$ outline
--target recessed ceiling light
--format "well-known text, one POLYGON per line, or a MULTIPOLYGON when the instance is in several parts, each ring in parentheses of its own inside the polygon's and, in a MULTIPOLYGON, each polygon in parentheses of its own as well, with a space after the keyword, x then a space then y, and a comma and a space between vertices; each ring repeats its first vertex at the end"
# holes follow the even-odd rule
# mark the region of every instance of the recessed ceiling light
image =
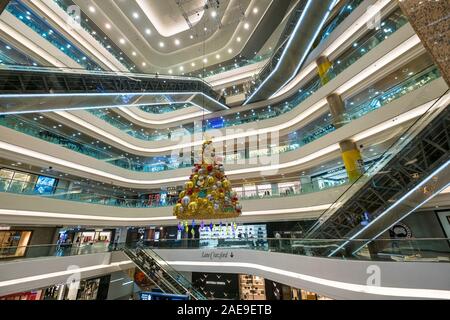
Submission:
POLYGON ((191 65, 193 67, 195 67, 196 63, 195 65, 195 62, 192 62, 191 65))
POLYGON ((164 42, 159 42, 159 45, 161 48, 165 46, 164 42))
POLYGON ((145 67, 147 65, 146 62, 142 62, 142 66, 145 67))
POLYGON ((108 23, 106 23, 105 26, 107 29, 111 29, 111 25, 108 23))
POLYGON ((241 42, 241 37, 237 37, 236 41, 237 39, 237 42, 241 42))
POLYGON ((125 39, 124 38, 120 38, 119 42, 122 44, 125 44, 125 39))
POLYGON ((259 10, 256 6, 253 10, 253 13, 256 14, 260 11, 259 10))
POLYGON ((175 39, 174 41, 175 45, 179 46, 180 44, 180 40, 179 39, 175 39))
POLYGON ((167 72, 170 74, 174 73, 173 72, 173 70, 171 69, 167 72))
POLYGON ((221 58, 220 54, 217 54, 216 57, 216 59, 220 59, 221 58))
POLYGON ((211 17, 215 18, 216 16, 217 18, 217 13, 214 9, 211 13, 211 17))
POLYGON ((91 6, 89 6, 89 10, 91 13, 95 13, 96 10, 95 7, 91 6))
POLYGON ((194 36, 192 35, 190 35, 190 39, 194 39, 194 36))
POLYGON ((204 63, 207 63, 208 61, 207 57, 206 59, 205 57, 203 60, 204 63))
POLYGON ((151 31, 148 27, 146 30, 145 28, 145 33, 148 35, 152 34, 151 33, 151 31))
POLYGON ((204 31, 206 32, 208 30, 207 27, 204 27, 204 31))
POLYGON ((244 27, 247 31, 250 27, 249 23, 245 23, 244 26, 244 27))
POLYGON ((133 56, 136 56, 137 54, 134 50, 132 53, 133 56))
POLYGON ((179 69, 180 71, 184 71, 184 67, 182 66, 180 66, 179 69))
POLYGON ((139 14, 136 12, 133 13, 133 18, 138 19, 139 18, 139 14))
POLYGON ((233 51, 232 47, 231 49, 230 47, 228 50, 228 54, 229 52, 231 54, 233 51))

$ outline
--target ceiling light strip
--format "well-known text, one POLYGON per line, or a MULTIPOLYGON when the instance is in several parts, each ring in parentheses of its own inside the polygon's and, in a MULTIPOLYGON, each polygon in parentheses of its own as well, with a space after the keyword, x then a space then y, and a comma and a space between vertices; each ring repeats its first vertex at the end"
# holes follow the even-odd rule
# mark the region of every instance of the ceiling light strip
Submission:
MULTIPOLYGON (((355 77, 340 87, 339 87, 338 91, 341 95, 355 86, 363 80, 369 77, 406 52, 416 45, 420 44, 420 40, 415 34, 396 48, 378 60, 370 66, 366 68, 355 77), (354 80, 356 77, 358 81, 354 80)), ((213 142, 219 142, 237 138, 242 138, 262 134, 281 131, 295 125, 327 105, 326 98, 323 98, 303 112, 290 120, 278 125, 261 129, 249 131, 242 133, 213 138, 213 142)), ((142 148, 132 145, 131 149, 136 148, 133 150, 152 153, 153 152, 159 152, 172 151, 181 148, 198 146, 202 143, 191 142, 182 145, 178 145, 159 148, 142 148)), ((76 119, 72 120, 84 126, 88 124, 77 117, 76 119)), ((114 141, 120 143, 125 146, 130 144, 114 137, 114 141)), ((96 129, 98 132, 106 137, 111 135, 109 134, 102 134, 103 130, 96 129)))
MULTIPOLYGON (((5 150, 34 158, 84 172, 93 174, 102 177, 131 184, 142 185, 152 185, 184 181, 186 177, 180 177, 164 179, 150 180, 139 180, 126 178, 118 175, 112 174, 106 172, 65 160, 8 143, 0 141, 0 148, 5 150)), ((274 171, 300 165, 316 159, 338 150, 339 150, 339 144, 335 143, 327 147, 325 147, 307 156, 291 161, 285 163, 258 167, 252 167, 227 171, 227 175, 237 175, 246 173, 250 173, 270 171, 274 171)), ((396 121, 389 121, 382 127, 387 130, 405 122, 411 120, 411 115, 407 113, 406 114, 396 117, 396 121)), ((379 133, 379 127, 377 130, 369 129, 367 130, 373 135, 379 133)), ((369 135, 364 133, 365 131, 359 135, 369 137, 369 135)), ((348 138, 355 140, 352 136, 348 138)))
MULTIPOLYGON (((322 55, 329 57, 331 55, 338 49, 343 46, 346 41, 351 37, 363 26, 367 25, 367 23, 373 20, 374 16, 390 3, 393 0, 381 0, 374 4, 371 8, 371 10, 367 10, 365 14, 362 16, 354 23, 323 51, 322 55)), ((311 62, 306 68, 304 68, 301 72, 294 80, 288 84, 281 87, 277 92, 273 94, 270 98, 271 99, 275 98, 284 94, 293 88, 309 74, 314 71, 317 67, 315 62, 311 62)))
MULTIPOLYGON (((140 222, 161 222, 171 220, 176 220, 176 217, 172 215, 142 218, 121 217, 86 215, 62 213, 49 212, 25 210, 0 209, 0 215, 7 216, 37 217, 42 218, 72 219, 81 220, 102 221, 131 223, 140 222)), ((291 214, 309 212, 321 211, 330 207, 332 204, 326 204, 315 206, 284 209, 279 209, 255 211, 244 212, 242 216, 252 216, 275 215, 291 214)))
MULTIPOLYGON (((339 281, 325 279, 291 271, 272 267, 265 266, 260 264, 239 262, 215 262, 193 261, 166 261, 166 263, 172 266, 214 267, 220 267, 243 268, 254 269, 287 277, 294 278, 316 284, 357 293, 363 293, 377 295, 416 298, 441 299, 450 299, 450 291, 446 290, 425 289, 407 288, 387 287, 362 285, 339 281)), ((342 260, 342 267, 345 267, 346 261, 342 260)))

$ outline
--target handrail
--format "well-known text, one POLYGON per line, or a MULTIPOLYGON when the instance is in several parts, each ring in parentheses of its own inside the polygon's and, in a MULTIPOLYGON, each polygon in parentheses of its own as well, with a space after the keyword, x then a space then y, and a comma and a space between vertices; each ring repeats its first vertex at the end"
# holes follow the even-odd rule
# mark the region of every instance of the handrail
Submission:
POLYGON ((422 129, 438 114, 448 106, 441 100, 444 99, 449 100, 448 94, 450 89, 448 89, 438 98, 432 104, 421 116, 414 120, 412 124, 384 151, 379 161, 375 161, 368 169, 365 173, 360 175, 358 179, 350 184, 339 197, 335 200, 331 206, 322 213, 317 222, 307 232, 305 237, 311 237, 328 219, 331 215, 338 211, 342 204, 347 200, 365 183, 373 176, 377 174, 381 169, 393 159, 395 155, 407 145, 418 133, 422 129), (443 106, 436 107, 440 102, 443 106))
POLYGON ((192 285, 182 274, 177 271, 169 264, 159 255, 155 251, 150 248, 141 247, 142 252, 146 255, 151 259, 153 259, 158 266, 167 272, 171 279, 178 283, 186 292, 189 292, 189 295, 198 295, 194 297, 197 299, 199 295, 202 296, 202 294, 192 286, 192 285), (178 279, 175 279, 171 273, 175 273, 178 279), (161 265, 160 261, 164 261, 164 266, 161 265), (167 271, 168 268, 171 272, 167 271), (181 279, 182 281, 178 280, 181 279))
MULTIPOLYGON (((177 293, 180 294, 176 288, 168 281, 163 277, 161 277, 158 275, 157 277, 159 281, 173 293, 177 293)), ((124 248, 124 250, 123 250, 129 257, 133 262, 133 258, 131 257, 136 257, 136 259, 138 258, 137 253, 133 253, 130 249, 124 248), (126 253, 129 252, 129 254, 126 253)), ((150 277, 148 277, 160 290, 165 291, 161 287, 155 280, 150 277)), ((146 273, 144 269, 143 271, 138 264, 136 264, 139 269, 141 269, 142 272, 146 273)), ((157 273, 154 274, 157 275, 157 273)))
MULTIPOLYGON (((349 238, 338 238, 340 239, 332 238, 328 239, 324 238, 313 239, 309 238, 287 238, 279 237, 281 238, 264 237, 260 238, 254 237, 255 238, 241 239, 228 239, 231 240, 235 240, 245 242, 256 240, 269 241, 298 241, 308 243, 319 242, 340 242, 349 240, 357 242, 372 240, 368 238, 357 238, 353 239, 349 238)), ((389 242, 396 241, 400 242, 421 241, 450 241, 450 237, 445 237, 429 238, 431 237, 419 238, 412 237, 410 238, 396 238, 388 239, 382 238, 375 240, 381 242, 389 242)), ((190 242, 197 243, 200 241, 212 241, 221 240, 218 238, 185 238, 181 239, 170 239, 148 240, 145 241, 157 244, 163 242, 172 243, 179 242, 190 242)), ((0 246, 0 249, 34 248, 43 247, 59 247, 66 244, 44 244, 20 246, 0 246)), ((111 248, 105 248, 108 252, 119 251, 126 249, 133 249, 141 243, 137 241, 131 244, 124 242, 117 243, 117 249, 111 248)), ((144 245, 140 247, 145 250, 150 249, 144 245)), ((108 246, 112 246, 116 243, 111 242, 108 246)), ((78 246, 77 243, 70 243, 74 246, 78 246)), ((154 254, 160 257, 154 250, 152 250, 154 254)), ((158 249, 158 246, 155 246, 154 249, 158 249)), ((161 258, 161 260, 165 260, 161 258)))

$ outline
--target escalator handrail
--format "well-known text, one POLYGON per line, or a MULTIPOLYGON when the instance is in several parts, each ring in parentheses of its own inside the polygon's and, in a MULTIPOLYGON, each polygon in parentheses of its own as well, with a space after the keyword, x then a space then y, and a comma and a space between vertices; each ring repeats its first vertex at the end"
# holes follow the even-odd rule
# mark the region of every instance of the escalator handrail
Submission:
POLYGON ((198 292, 186 278, 172 267, 160 256, 152 249, 151 248, 139 247, 139 248, 144 254, 150 258, 164 271, 168 274, 171 279, 172 279, 178 284, 187 292, 184 293, 188 293, 196 299, 198 299, 198 297, 193 295, 195 294, 199 294, 197 295, 202 296, 200 292, 198 292), (178 280, 173 277, 171 273, 166 270, 166 268, 169 269, 179 277, 183 280, 184 284, 182 283, 178 280), (164 266, 161 265, 159 261, 165 261, 164 266), (189 284, 191 288, 186 288, 185 284, 189 284))
MULTIPOLYGON (((172 293, 176 294, 183 295, 186 293, 184 292, 180 292, 180 290, 173 285, 170 281, 163 276, 159 276, 158 272, 154 274, 157 279, 161 282, 166 289, 166 290, 162 289, 160 284, 156 283, 149 274, 139 266, 139 264, 132 259, 132 256, 138 258, 138 251, 136 251, 136 250, 140 250, 147 258, 151 259, 153 263, 154 263, 164 272, 162 273, 167 273, 163 267, 156 262, 156 261, 146 254, 145 250, 139 249, 141 248, 136 248, 135 251, 136 253, 137 254, 133 254, 132 250, 128 249, 125 249, 130 252, 131 256, 129 256, 132 261, 137 265, 139 269, 144 272, 147 276, 158 288, 164 292, 168 293, 172 293)), ((175 283, 180 284, 176 280, 172 278, 175 282, 175 283)), ((183 290, 185 288, 181 286, 183 290)))
POLYGON ((434 110, 433 109, 450 91, 448 88, 443 94, 439 96, 423 114, 413 121, 413 123, 384 151, 379 160, 370 165, 366 172, 357 178, 353 183, 349 183, 347 188, 343 192, 333 203, 329 208, 324 210, 317 221, 306 233, 305 238, 310 239, 309 237, 313 235, 329 218, 323 219, 323 218, 329 211, 337 209, 348 194, 353 192, 352 188, 359 184, 364 184, 368 182, 374 173, 379 172, 384 165, 388 164, 394 155, 392 151, 399 144, 405 144, 400 148, 403 149, 410 141, 410 140, 416 136, 418 127, 422 125, 424 121, 430 120, 429 118, 433 119, 436 115, 436 110, 441 111, 446 108, 442 108, 434 110), (371 172, 369 176, 366 174, 371 172))

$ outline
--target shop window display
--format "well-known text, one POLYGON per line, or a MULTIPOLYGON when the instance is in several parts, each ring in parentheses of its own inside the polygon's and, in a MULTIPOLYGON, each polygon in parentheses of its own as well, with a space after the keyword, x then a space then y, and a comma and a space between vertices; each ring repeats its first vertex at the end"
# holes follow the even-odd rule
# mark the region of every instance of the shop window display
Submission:
POLYGON ((239 275, 239 279, 240 299, 243 300, 266 300, 266 291, 264 278, 258 276, 246 275, 239 275))
POLYGON ((30 240, 32 232, 30 231, 0 231, 0 258, 5 258, 20 257, 24 256, 26 251, 26 247, 30 240))
POLYGON ((42 290, 36 290, 38 291, 33 291, 18 293, 4 296, 0 297, 0 300, 31 300, 29 301, 41 300, 42 292, 42 290))
POLYGON ((192 275, 192 282, 195 288, 201 292, 209 299, 213 300, 217 299, 224 300, 235 300, 239 299, 239 293, 238 276, 235 274, 226 274, 204 273, 195 273, 195 271, 192 275))

